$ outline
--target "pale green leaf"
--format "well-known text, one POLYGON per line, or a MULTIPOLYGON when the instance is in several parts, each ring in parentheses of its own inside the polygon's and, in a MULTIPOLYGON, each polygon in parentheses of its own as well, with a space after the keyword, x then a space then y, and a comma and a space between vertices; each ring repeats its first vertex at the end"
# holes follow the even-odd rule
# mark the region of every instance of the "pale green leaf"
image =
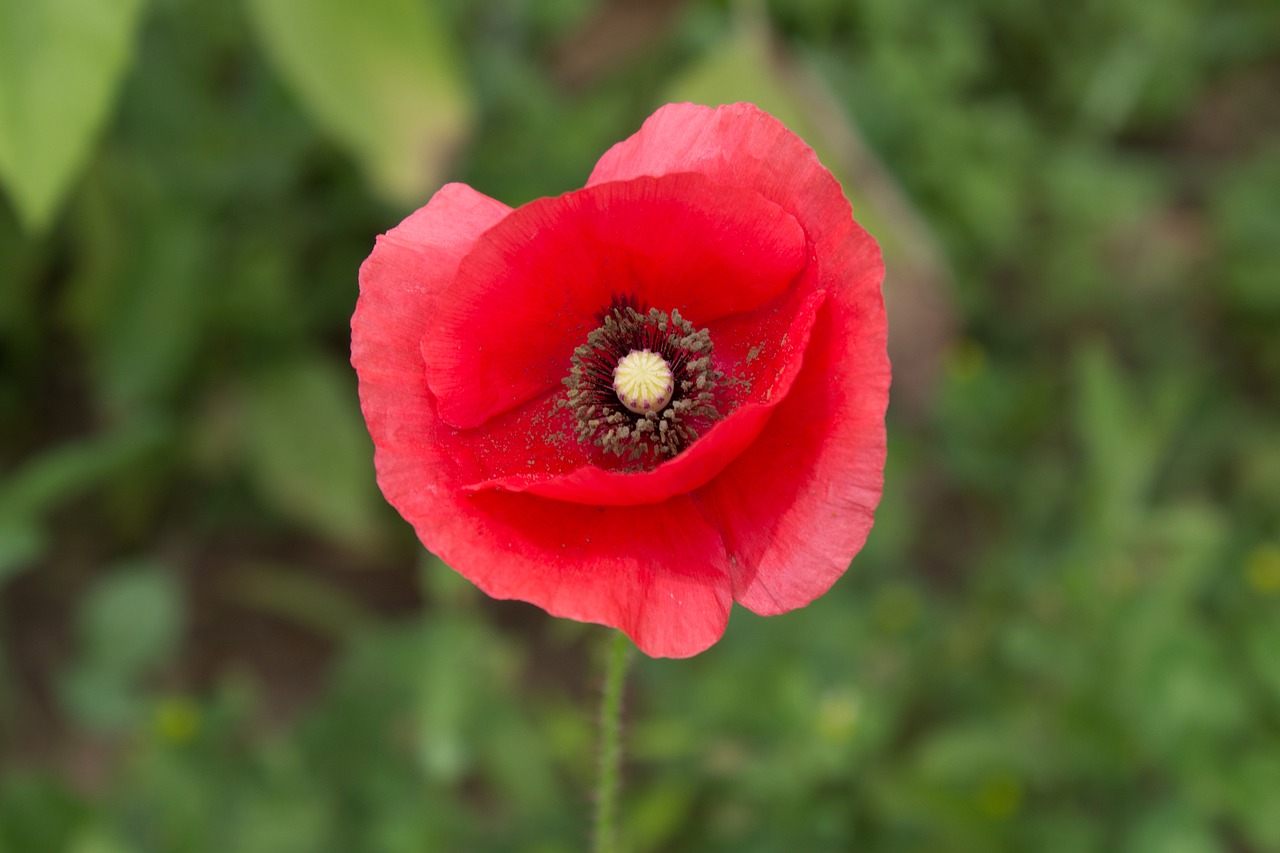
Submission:
POLYGON ((133 848, 119 837, 117 833, 107 826, 94 825, 82 831, 69 846, 67 853, 129 853, 133 848))
POLYGON ((325 636, 342 638, 367 627, 374 622, 373 614, 345 590, 311 572, 265 562, 255 562, 236 568, 226 586, 228 597, 259 612, 267 613, 325 636))
POLYGON ((1211 826, 1207 825, 1194 811, 1185 804, 1167 803, 1137 817, 1122 848, 1137 853, 1217 853, 1226 849, 1217 840, 1211 826))
POLYGON ((182 595, 172 571, 167 566, 150 562, 139 562, 123 566, 106 574, 94 587, 82 603, 77 622, 81 641, 83 663, 93 668, 126 678, 140 674, 147 668, 161 663, 175 651, 182 625, 182 595))
POLYGON ((129 425, 109 434, 60 445, 34 456, 0 480, 0 584, 28 568, 45 553, 49 539, 43 528, 42 516, 65 502, 100 485, 137 463, 164 440, 167 431, 159 424, 148 420, 129 425))
POLYGON ((283 512, 326 536, 354 547, 369 546, 376 535, 377 501, 372 465, 373 447, 358 413, 354 376, 318 359, 299 362, 266 373, 253 384, 249 398, 248 451, 252 475, 263 495, 283 512))
POLYGON ((392 202, 421 203, 440 181, 442 173, 469 126, 471 109, 451 41, 432 3, 415 0, 369 0, 360 4, 340 0, 247 0, 250 17, 266 53, 314 120, 359 162, 375 189, 392 202))
POLYGON ((146 421, 124 427, 112 433, 58 446, 32 458, 16 470, 8 474, 0 487, 0 521, 13 522, 37 518, 62 502, 91 488, 137 462, 139 458, 155 449, 166 436, 166 429, 158 423, 146 421))
POLYGON ((34 521, 22 519, 10 520, 0 518, 0 589, 10 578, 19 574, 43 554, 47 544, 46 538, 40 528, 34 521))
POLYGON ((134 37, 143 3, 139 0, 0 0, 0 180, 5 184, 26 227, 39 231, 48 225, 103 125, 130 58, 134 37))
POLYGON ((1128 532, 1141 512, 1145 492, 1156 469, 1158 449, 1134 389, 1108 349, 1096 342, 1081 347, 1077 352, 1076 365, 1079 398, 1076 408, 1077 428, 1085 455, 1084 480, 1088 485, 1090 506, 1107 536, 1128 532))
MULTIPOLYGON (((122 416, 161 403, 188 378, 192 359, 198 348, 210 286, 210 244, 208 223, 184 212, 167 208, 154 211, 136 222, 117 225, 119 262, 78 279, 70 294, 94 380, 94 388, 107 411, 122 416), (131 226, 137 230, 134 234, 121 233, 131 226)), ((99 203, 96 215, 110 216, 99 203)))
POLYGON ((77 658, 58 676, 59 693, 66 709, 79 723, 93 729, 108 730, 135 723, 144 710, 143 677, 177 653, 184 622, 182 593, 172 570, 161 563, 142 561, 121 566, 105 574, 90 590, 75 613, 79 647, 77 658))

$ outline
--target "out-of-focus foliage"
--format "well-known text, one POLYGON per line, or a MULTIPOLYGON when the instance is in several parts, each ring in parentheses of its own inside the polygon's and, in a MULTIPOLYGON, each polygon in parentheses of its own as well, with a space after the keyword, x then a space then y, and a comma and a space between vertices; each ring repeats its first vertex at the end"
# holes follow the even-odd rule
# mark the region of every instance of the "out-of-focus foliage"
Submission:
POLYGON ((0 503, 0 852, 576 850, 585 846, 594 766, 595 630, 482 596, 430 558, 377 494, 346 350, 358 266, 379 234, 446 180, 464 180, 512 205, 579 186, 600 154, 667 98, 754 99, 803 131, 845 183, 856 210, 885 243, 896 376, 885 499, 868 546, 833 592, 802 611, 767 620, 736 612, 724 641, 692 661, 639 661, 629 686, 623 840, 633 850, 1095 851, 1260 853, 1280 849, 1280 132, 1280 6, 1269 0, 1127 0, 1074 6, 989 0, 791 0, 768 3, 463 0, 0 3, 0 503))
POLYGON ((456 64, 454 48, 434 5, 410 0, 373 0, 356 4, 340 0, 251 0, 247 6, 265 49, 320 124, 355 155, 367 171, 374 189, 400 204, 416 202, 436 188, 467 124, 470 110, 456 64))
POLYGON ((134 32, 144 4, 141 0, 50 0, 38 3, 4 0, 0 4, 0 179, 10 189, 18 214, 32 230, 46 227, 98 136, 130 58, 134 32))

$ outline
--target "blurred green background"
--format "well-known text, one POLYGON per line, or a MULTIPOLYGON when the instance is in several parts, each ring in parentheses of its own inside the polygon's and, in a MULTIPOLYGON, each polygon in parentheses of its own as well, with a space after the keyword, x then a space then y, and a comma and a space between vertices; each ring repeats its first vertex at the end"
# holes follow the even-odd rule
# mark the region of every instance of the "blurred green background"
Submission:
POLYGON ((1280 7, 1274 0, 1114 0, 1069 4, 998 0, 779 0, 767 4, 657 0, 0 0, 0 852, 575 851, 587 844, 601 629, 553 620, 525 604, 489 601, 428 556, 378 493, 346 349, 358 266, 379 234, 453 178, 512 204, 581 186, 597 157, 665 100, 757 101, 817 147, 886 251, 895 377, 885 498, 868 546, 833 591, 805 610, 766 620, 738 610, 722 643, 690 661, 638 661, 629 684, 623 838, 632 851, 1091 851, 1263 853, 1280 847, 1280 7))

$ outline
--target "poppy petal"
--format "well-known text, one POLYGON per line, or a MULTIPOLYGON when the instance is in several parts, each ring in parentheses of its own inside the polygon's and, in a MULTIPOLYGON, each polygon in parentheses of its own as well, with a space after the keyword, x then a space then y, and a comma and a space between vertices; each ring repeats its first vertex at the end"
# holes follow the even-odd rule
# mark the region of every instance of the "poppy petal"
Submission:
MULTIPOLYGON (((719 533, 704 520, 687 495, 644 507, 596 507, 563 503, 529 495, 487 492, 463 498, 453 482, 425 488, 419 461, 406 456, 378 456, 379 483, 431 550, 493 598, 530 601, 555 616, 613 626, 627 634, 643 652, 654 657, 687 657, 708 648, 724 634, 732 602, 728 562, 719 533)), ((445 464, 443 454, 431 464, 445 464)))
POLYGON ((806 144, 775 119, 749 103, 714 108, 675 103, 659 109, 636 134, 611 148, 600 160, 587 185, 671 172, 699 172, 718 182, 754 189, 796 216, 810 240, 814 259, 799 286, 825 289, 829 296, 812 334, 801 374, 756 441, 715 478, 693 494, 700 508, 721 532, 734 562, 734 598, 757 613, 772 615, 805 605, 830 587, 864 543, 882 492, 885 449, 884 417, 890 380, 886 321, 880 289, 884 266, 876 243, 855 223, 840 187, 806 144))
POLYGON ((557 387, 568 371, 572 352, 600 324, 602 313, 620 296, 663 311, 677 310, 697 326, 758 307, 789 288, 808 260, 805 235, 793 217, 754 191, 717 185, 701 175, 671 175, 600 184, 555 198, 539 199, 512 212, 478 242, 436 302, 432 329, 422 343, 429 385, 448 424, 469 428, 557 387))
POLYGON ((816 324, 799 378, 755 442, 717 477, 692 495, 697 505, 721 532, 734 562, 734 598, 760 615, 773 615, 803 606, 825 592, 839 578, 866 540, 882 492, 885 455, 884 410, 890 378, 887 362, 868 358, 857 350, 873 348, 876 338, 883 352, 884 334, 850 334, 851 305, 830 298, 816 324))
POLYGON ((427 389, 420 349, 421 339, 430 322, 430 306, 436 295, 454 275, 461 260, 482 233, 509 214, 511 208, 460 183, 450 183, 437 192, 427 204, 377 240, 376 247, 360 268, 360 295, 352 321, 352 363, 359 373, 361 405, 375 445, 417 446, 423 440, 417 413, 427 409, 427 389))
POLYGON ((838 579, 865 540, 882 490, 889 371, 878 246, 855 222, 838 184, 801 140, 768 115, 745 103, 714 109, 684 104, 661 108, 634 136, 605 153, 584 190, 512 210, 461 185, 450 185, 383 238, 361 269, 361 296, 353 322, 352 361, 359 373, 361 402, 374 442, 378 484, 427 547, 493 597, 528 600, 555 615, 618 627, 650 656, 691 656, 720 639, 734 599, 762 615, 780 613, 808 603, 838 579), (680 455, 649 472, 632 475, 600 462, 593 449, 566 439, 559 387, 574 347, 583 342, 616 297, 681 314, 713 336, 713 362, 732 376, 730 414, 680 455))
POLYGON ((627 633, 647 655, 685 657, 707 648, 723 634, 731 604, 731 583, 722 539, 684 496, 656 506, 603 508, 566 504, 529 495, 491 493, 469 497, 461 487, 483 475, 453 428, 441 420, 426 381, 419 342, 430 323, 433 301, 478 237, 509 213, 509 208, 458 183, 443 187, 427 205, 381 238, 360 271, 361 294, 352 321, 352 362, 359 374, 361 406, 373 437, 378 482, 385 496, 413 526, 424 545, 495 598, 518 598, 542 607, 554 615, 611 625, 627 633))
POLYGON ((832 224, 849 215, 848 204, 835 205, 843 196, 836 181, 809 146, 782 123, 753 104, 739 103, 714 108, 687 103, 668 104, 651 115, 634 135, 614 145, 599 159, 587 183, 588 187, 601 183, 684 172, 701 173, 721 185, 751 188, 796 215, 812 238, 812 228, 832 224))
MULTIPOLYGON (((563 473, 555 473, 544 464, 531 471, 524 458, 547 458, 541 454, 518 453, 511 467, 518 473, 495 477, 465 487, 469 493, 494 489, 532 494, 574 503, 617 506, 656 503, 703 486, 752 443, 763 428, 774 408, 783 402, 799 371, 815 318, 826 294, 811 294, 798 311, 787 312, 793 322, 771 338, 756 327, 748 340, 768 340, 770 357, 758 357, 741 366, 743 375, 750 369, 758 380, 738 383, 751 388, 748 399, 677 456, 646 472, 615 471, 595 464, 582 464, 563 473)), ((526 422, 503 424, 508 441, 494 443, 499 447, 520 447, 519 437, 531 435, 526 422)), ((492 454, 481 463, 492 469, 501 465, 492 454)), ((738 316, 754 320, 758 312, 738 316)), ((467 432, 459 435, 465 442, 467 432)))

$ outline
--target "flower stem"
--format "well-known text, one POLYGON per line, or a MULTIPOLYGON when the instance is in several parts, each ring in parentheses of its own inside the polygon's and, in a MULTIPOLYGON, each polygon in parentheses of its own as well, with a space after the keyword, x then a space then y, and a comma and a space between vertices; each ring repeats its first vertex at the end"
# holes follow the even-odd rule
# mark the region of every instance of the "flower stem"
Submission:
POLYGON ((621 738, 620 734, 622 699, 627 667, 631 654, 631 645, 626 635, 619 631, 614 631, 608 648, 600 718, 600 761, 597 787, 593 850, 597 853, 614 853, 618 850, 617 831, 618 795, 620 784, 621 738))

